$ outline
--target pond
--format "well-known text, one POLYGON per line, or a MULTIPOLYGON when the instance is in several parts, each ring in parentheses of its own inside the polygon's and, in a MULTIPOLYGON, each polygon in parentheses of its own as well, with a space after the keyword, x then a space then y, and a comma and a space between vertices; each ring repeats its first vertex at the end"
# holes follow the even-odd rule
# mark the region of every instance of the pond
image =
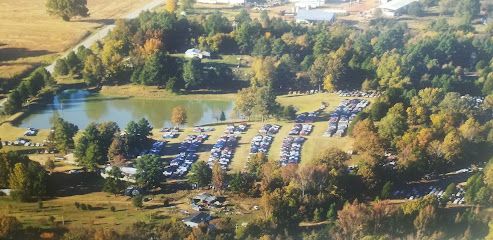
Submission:
POLYGON ((181 105, 186 109, 188 118, 186 126, 194 126, 218 122, 222 111, 228 119, 233 111, 233 100, 213 100, 151 99, 116 97, 112 97, 104 96, 84 90, 66 90, 53 97, 51 104, 47 104, 34 110, 19 123, 19 127, 47 128, 51 128, 51 119, 55 111, 58 112, 62 118, 77 125, 81 129, 86 127, 90 122, 96 122, 115 121, 122 129, 132 120, 136 121, 142 118, 146 118, 154 128, 169 127, 172 125, 170 121, 172 109, 177 106, 181 105))

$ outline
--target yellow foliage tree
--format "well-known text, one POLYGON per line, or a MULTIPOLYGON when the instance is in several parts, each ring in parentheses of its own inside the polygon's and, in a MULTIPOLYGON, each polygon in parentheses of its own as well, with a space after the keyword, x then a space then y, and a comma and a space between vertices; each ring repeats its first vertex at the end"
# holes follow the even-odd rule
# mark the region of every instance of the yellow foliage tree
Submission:
POLYGON ((165 7, 166 11, 171 12, 169 13, 174 13, 176 11, 177 7, 177 0, 166 0, 166 5, 165 7))

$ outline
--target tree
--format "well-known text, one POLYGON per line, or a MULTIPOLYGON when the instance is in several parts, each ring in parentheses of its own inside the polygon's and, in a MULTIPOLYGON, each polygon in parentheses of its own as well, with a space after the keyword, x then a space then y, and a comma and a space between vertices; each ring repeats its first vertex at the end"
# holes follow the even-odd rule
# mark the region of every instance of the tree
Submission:
POLYGON ((52 159, 48 159, 45 163, 45 167, 51 172, 55 169, 56 166, 54 161, 52 159))
POLYGON ((194 183, 195 184, 199 187, 203 187, 207 185, 211 182, 212 175, 212 171, 208 165, 204 162, 202 161, 198 161, 193 164, 192 165, 191 169, 187 177, 190 183, 194 183))
POLYGON ((224 187, 226 174, 225 173, 220 164, 216 161, 213 166, 212 169, 212 185, 214 186, 214 190, 220 192, 222 191, 224 187))
POLYGON ((105 182, 103 187, 103 191, 115 194, 115 196, 123 190, 125 186, 124 182, 120 179, 124 177, 119 167, 113 166, 110 171, 107 172, 108 177, 105 180, 105 182))
POLYGON ((189 10, 193 8, 193 4, 195 3, 195 0, 179 0, 180 5, 180 9, 181 11, 185 11, 189 10))
POLYGON ((122 136, 116 136, 113 140, 109 147, 108 152, 107 158, 111 165, 118 166, 123 165, 124 162, 128 154, 128 147, 126 143, 126 137, 122 136))
POLYGON ((252 85, 259 86, 257 87, 267 86, 271 85, 270 86, 274 85, 275 77, 275 69, 274 60, 271 58, 255 58, 252 64, 251 71, 252 69, 253 76, 251 80, 252 85))
POLYGON ((24 201, 28 200, 29 196, 28 185, 29 178, 28 180, 27 170, 24 165, 25 164, 20 163, 16 163, 9 178, 9 185, 12 190, 12 197, 17 200, 24 201))
POLYGON ((338 218, 336 224, 342 239, 361 239, 365 234, 368 230, 370 222, 370 210, 363 203, 359 203, 356 199, 352 204, 346 203, 342 210, 338 211, 338 218))
POLYGON ((77 126, 62 119, 58 114, 54 114, 52 119, 53 125, 53 130, 50 134, 49 139, 54 142, 58 150, 66 153, 70 149, 74 147, 74 137, 78 130, 77 126))
POLYGON ((68 74, 69 72, 69 67, 68 67, 66 62, 65 59, 61 58, 57 60, 54 67, 54 71, 55 75, 64 76, 68 74))
POLYGON ((185 81, 185 88, 190 89, 199 86, 201 83, 201 71, 202 69, 200 59, 194 59, 196 58, 186 61, 183 65, 183 72, 182 76, 184 81, 185 81))
POLYGON ((16 217, 0 215, 0 239, 20 239, 15 235, 22 229, 22 225, 21 223, 16 217))
POLYGON ((177 8, 177 0, 166 0, 166 5, 165 7, 166 11, 167 11, 171 13, 175 13, 175 12, 177 8))
POLYGON ((229 20, 225 17, 223 16, 221 12, 217 11, 208 16, 205 21, 204 24, 204 29, 206 33, 210 36, 216 35, 218 33, 227 33, 231 31, 231 28, 229 20))
POLYGON ((160 186, 161 183, 164 179, 164 167, 159 157, 155 155, 145 155, 138 159, 137 159, 136 163, 137 173, 135 177, 138 184, 145 189, 149 189, 160 186))
POLYGON ((417 217, 416 217, 414 221, 414 225, 416 229, 418 234, 418 238, 431 234, 433 231, 436 223, 435 223, 437 216, 436 209, 433 205, 428 205, 420 210, 417 217))
POLYGON ((383 187, 380 195, 381 199, 386 199, 390 197, 391 197, 391 195, 393 187, 393 183, 391 181, 387 181, 384 185, 383 187))
POLYGON ((97 55, 93 54, 89 54, 86 58, 84 62, 83 73, 83 77, 86 83, 87 84, 91 86, 101 84, 104 78, 104 74, 105 74, 102 62, 100 58, 97 55))
POLYGON ((46 4, 47 10, 50 15, 55 15, 61 17, 64 21, 68 21, 72 18, 76 16, 87 17, 89 16, 87 5, 87 0, 48 0, 46 4))
POLYGON ((88 125, 82 135, 77 142, 74 154, 77 158, 78 162, 92 171, 95 170, 97 165, 106 163, 108 160, 108 150, 112 142, 114 137, 119 130, 119 128, 117 124, 113 122, 108 122, 99 124, 93 123, 88 125))
POLYGON ((186 110, 183 106, 175 106, 172 111, 171 122, 176 126, 180 126, 186 123, 187 119, 187 115, 186 110))
POLYGON ((404 107, 402 103, 398 103, 392 107, 384 118, 382 118, 379 124, 378 132, 381 137, 386 140, 393 145, 395 145, 394 139, 398 137, 402 136, 407 127, 405 115, 404 107))
POLYGON ((8 95, 8 96, 7 100, 4 105, 4 110, 6 114, 13 114, 21 110, 22 108, 22 104, 24 100, 23 100, 19 91, 15 89, 8 95))
POLYGON ((146 146, 149 141, 148 137, 152 135, 152 128, 149 123, 144 117, 137 122, 133 121, 129 122, 125 130, 126 134, 127 144, 129 153, 133 153, 137 152, 146 146))
POLYGON ((379 136, 376 132, 376 128, 373 123, 370 119, 367 119, 357 122, 352 131, 352 134, 355 139, 354 146, 354 150, 361 152, 367 152, 372 155, 377 156, 382 156, 384 153, 384 147, 382 141, 379 136))
POLYGON ((220 122, 221 120, 222 122, 226 120, 226 116, 224 111, 221 111, 221 113, 219 118, 220 122))

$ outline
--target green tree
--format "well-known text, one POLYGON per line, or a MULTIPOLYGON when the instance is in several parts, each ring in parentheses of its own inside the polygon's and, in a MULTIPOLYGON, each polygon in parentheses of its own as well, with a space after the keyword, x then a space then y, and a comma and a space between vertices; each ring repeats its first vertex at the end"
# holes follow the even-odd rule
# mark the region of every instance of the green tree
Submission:
POLYGON ((381 192, 380 197, 382 199, 387 199, 391 197, 391 195, 393 187, 393 183, 391 181, 387 181, 384 185, 381 192))
POLYGON ((53 127, 52 126, 53 131, 50 134, 49 139, 54 142, 57 149, 61 151, 66 153, 70 149, 74 148, 74 137, 78 130, 77 126, 62 119, 58 114, 54 114, 52 119, 53 127))
POLYGON ((84 63, 83 72, 83 77, 86 83, 87 84, 91 86, 101 84, 103 81, 105 72, 104 71, 103 65, 101 60, 97 55, 93 54, 88 54, 85 59, 84 63))
POLYGON ((8 96, 7 100, 4 105, 4 110, 6 114, 13 114, 21 110, 22 108, 22 104, 24 100, 22 98, 18 90, 14 89, 8 96))
POLYGON ((196 87, 200 85, 202 80, 201 77, 201 72, 202 68, 201 64, 200 59, 191 59, 187 61, 186 61, 183 66, 183 73, 182 77, 185 82, 185 88, 190 89, 196 87))
POLYGON ((226 120, 226 116, 224 111, 221 111, 221 113, 219 119, 221 121, 225 121, 226 120))
POLYGON ((190 183, 195 183, 199 187, 203 187, 211 183, 212 177, 212 171, 208 165, 204 162, 202 161, 198 161, 193 164, 192 165, 191 169, 187 176, 187 180, 188 179, 190 183))
POLYGON ((212 36, 218 33, 227 33, 231 31, 230 21, 225 17, 223 16, 221 12, 217 11, 213 13, 209 15, 208 15, 204 23, 204 29, 206 33, 210 36, 212 36))
POLYGON ((121 193, 125 186, 124 182, 121 180, 124 176, 119 167, 113 166, 110 171, 107 172, 108 177, 105 180, 105 182, 103 187, 103 191, 115 194, 115 196, 120 193, 121 193))
POLYGON ((68 21, 72 18, 76 16, 87 17, 89 16, 89 11, 87 7, 87 0, 48 0, 46 4, 47 10, 50 15, 55 15, 61 17, 64 21, 68 21))
POLYGON ((406 118, 405 113, 404 107, 402 103, 398 103, 391 108, 385 117, 380 120, 378 131, 379 135, 393 145, 396 145, 395 139, 403 134, 407 128, 406 118))
POLYGON ((145 155, 138 159, 137 159, 136 163, 137 173, 135 177, 138 184, 145 189, 149 189, 160 186, 162 181, 165 180, 163 172, 164 172, 164 168, 163 164, 158 156, 154 155, 145 155))
POLYGON ((149 123, 144 117, 137 122, 133 121, 129 122, 125 130, 126 134, 127 142, 128 147, 129 145, 129 152, 135 153, 144 148, 149 142, 148 137, 152 135, 152 128, 149 123))
POLYGON ((69 72, 69 67, 68 67, 66 62, 65 59, 61 58, 57 60, 54 67, 54 71, 55 75, 64 76, 68 74, 69 72))

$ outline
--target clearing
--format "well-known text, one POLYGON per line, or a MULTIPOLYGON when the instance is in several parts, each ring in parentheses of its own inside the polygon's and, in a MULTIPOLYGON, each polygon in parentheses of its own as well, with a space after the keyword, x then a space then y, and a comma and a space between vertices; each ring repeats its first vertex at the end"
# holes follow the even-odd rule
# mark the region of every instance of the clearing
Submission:
POLYGON ((16 1, 6 0, 0 0, 0 41, 0 78, 12 78, 42 64, 47 64, 54 60, 56 56, 73 46, 100 27, 104 25, 111 24, 114 20, 125 16, 134 9, 141 8, 152 0, 120 0, 116 1, 94 0, 88 0, 88 5, 90 17, 81 19, 73 18, 70 22, 66 22, 57 17, 48 15, 45 6, 46 0, 20 0, 16 1))

